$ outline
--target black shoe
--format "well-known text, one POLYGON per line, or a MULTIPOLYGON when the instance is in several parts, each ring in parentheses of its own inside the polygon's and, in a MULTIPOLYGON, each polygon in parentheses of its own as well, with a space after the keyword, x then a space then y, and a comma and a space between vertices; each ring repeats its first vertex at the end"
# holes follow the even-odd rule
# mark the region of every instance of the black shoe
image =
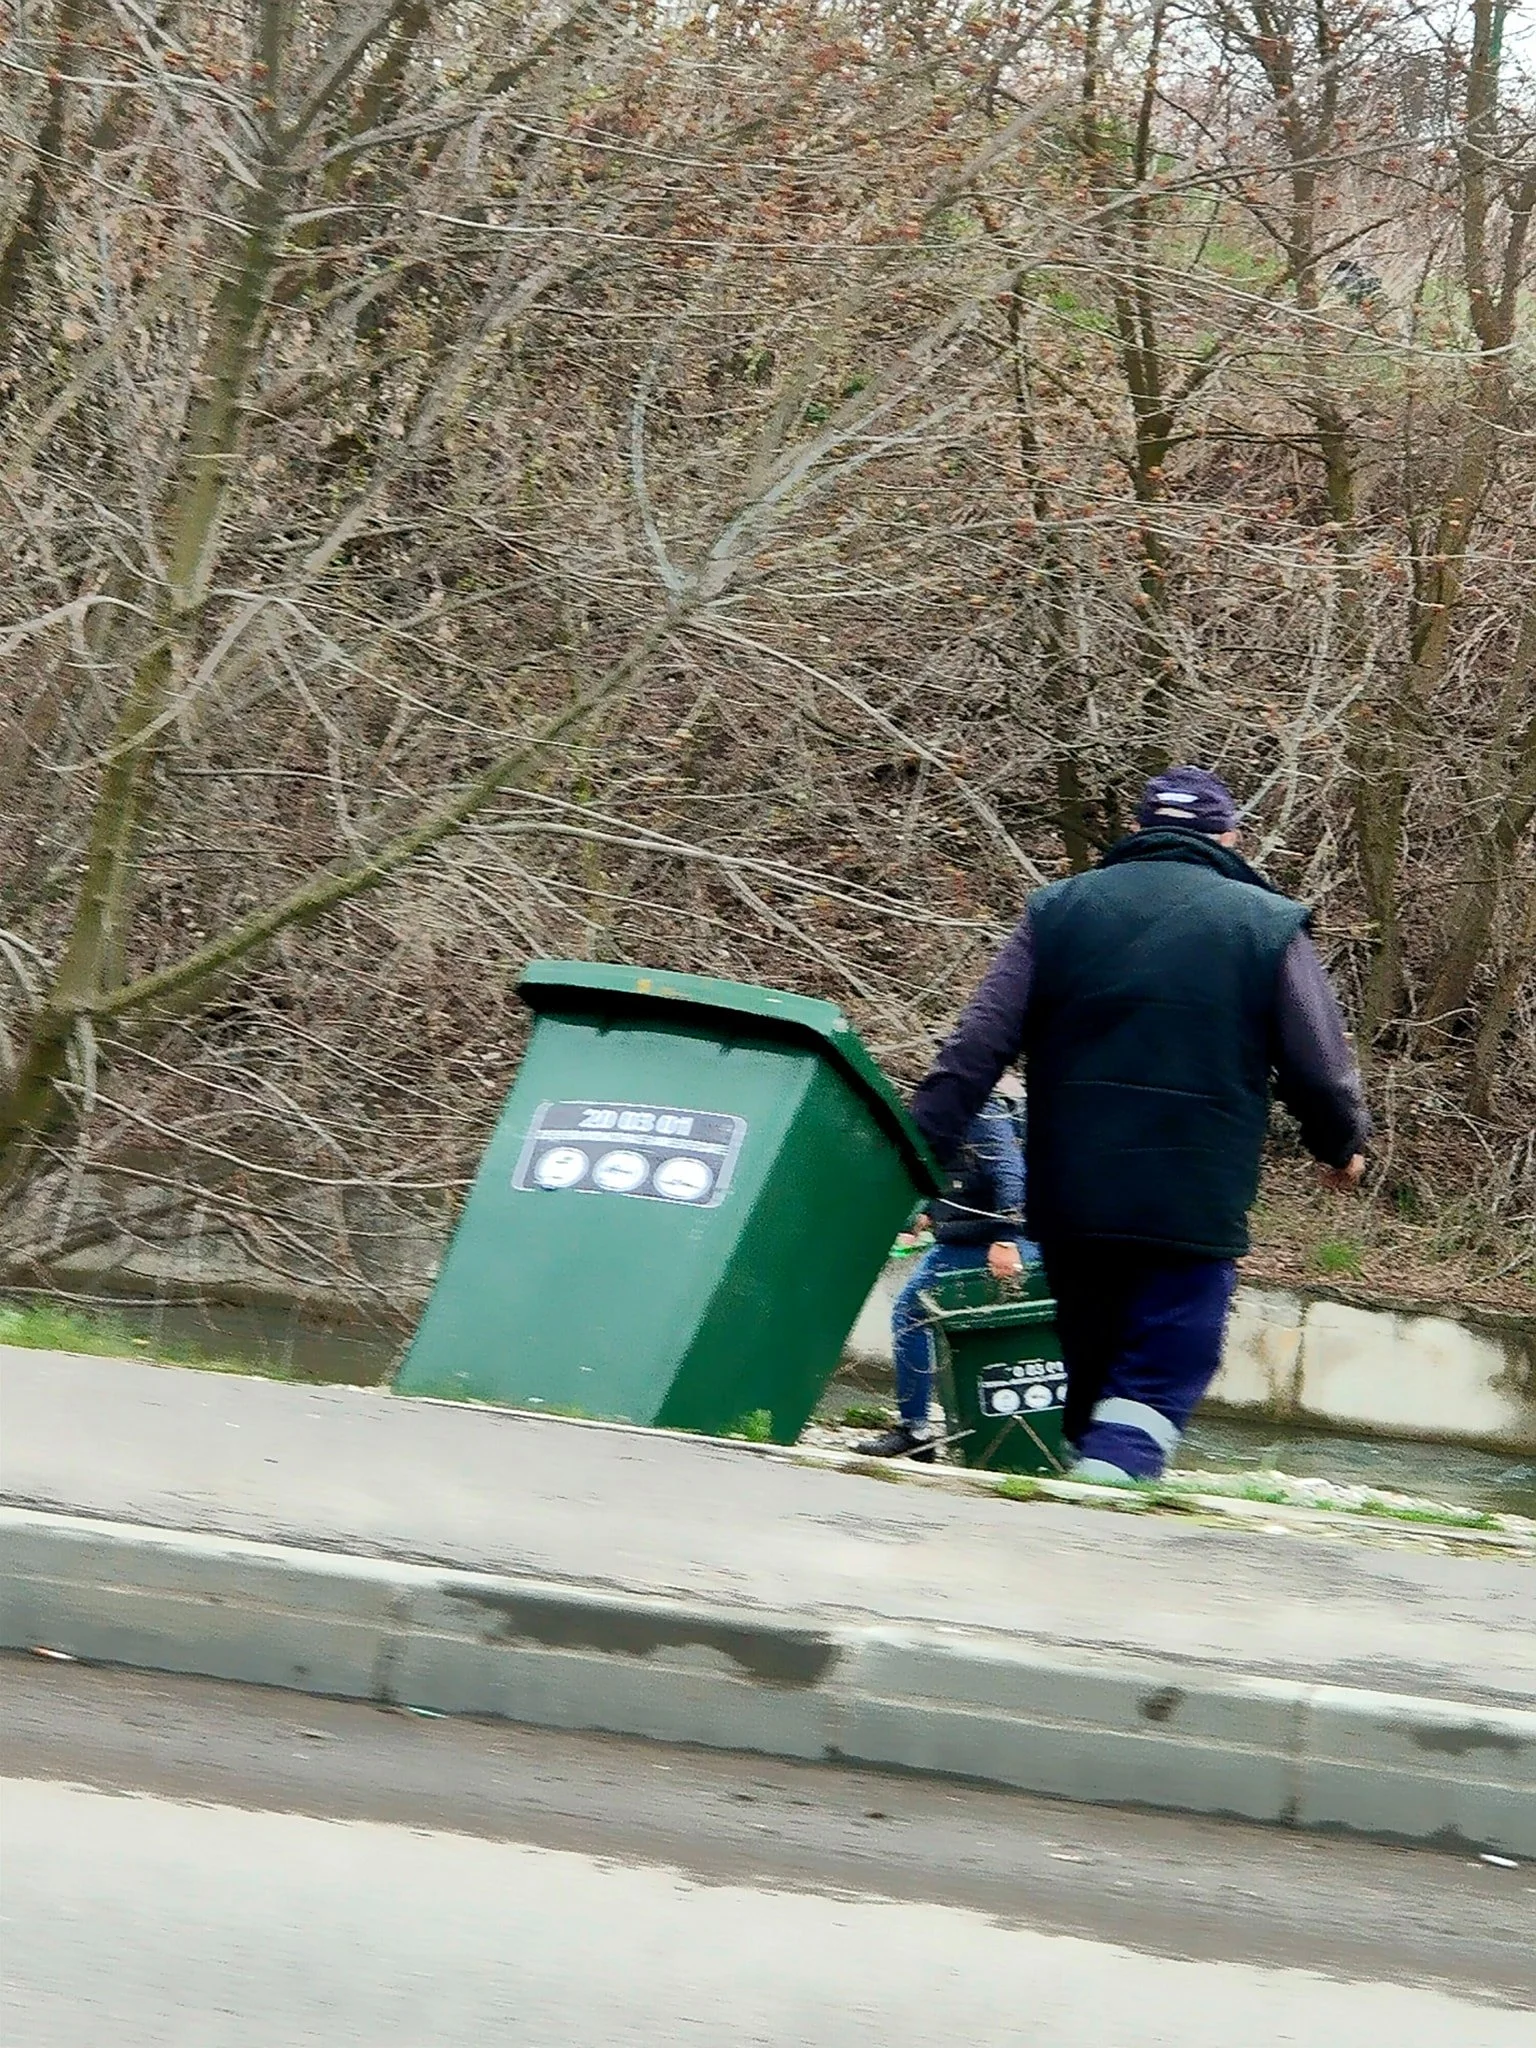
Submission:
POLYGON ((914 1428, 900 1421, 887 1432, 857 1444, 855 1448, 857 1455, 878 1458, 906 1458, 915 1463, 935 1463, 936 1451, 931 1427, 914 1428))

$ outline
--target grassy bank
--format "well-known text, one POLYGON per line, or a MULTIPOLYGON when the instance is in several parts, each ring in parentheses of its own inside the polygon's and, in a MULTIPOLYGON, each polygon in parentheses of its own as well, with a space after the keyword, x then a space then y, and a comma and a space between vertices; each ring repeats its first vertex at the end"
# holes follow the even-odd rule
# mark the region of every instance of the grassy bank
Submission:
POLYGON ((149 1337, 114 1315, 85 1311, 53 1302, 20 1302, 0 1298, 0 1345, 189 1366, 207 1370, 255 1374, 280 1379, 291 1377, 278 1359, 224 1358, 170 1337, 149 1337))
POLYGON ((1253 1250, 1243 1266, 1243 1277, 1254 1284, 1320 1289, 1365 1306, 1402 1311, 1475 1312, 1536 1318, 1536 1220, 1516 1206, 1465 1193, 1430 1204, 1373 1170, 1360 1196, 1342 1199, 1320 1189, 1308 1164, 1285 1160, 1270 1163, 1252 1220, 1253 1250))

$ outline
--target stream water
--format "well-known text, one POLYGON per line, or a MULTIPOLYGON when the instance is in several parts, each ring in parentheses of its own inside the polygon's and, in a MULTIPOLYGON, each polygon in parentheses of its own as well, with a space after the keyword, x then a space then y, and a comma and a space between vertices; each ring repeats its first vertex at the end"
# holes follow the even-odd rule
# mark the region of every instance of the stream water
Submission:
MULTIPOLYGON (((1536 1516, 1536 1459, 1515 1454, 1436 1444, 1342 1435, 1303 1426, 1209 1415, 1196 1420, 1179 1452, 1180 1467, 1228 1472, 1277 1469, 1289 1475, 1375 1486, 1490 1511, 1536 1516)), ((376 1385, 389 1381, 405 1339, 399 1328, 362 1324, 336 1325, 306 1318, 298 1312, 208 1305, 118 1301, 83 1305, 110 1313, 150 1355, 170 1351, 191 1352, 314 1383, 376 1385)), ((849 1390, 833 1388, 831 1406, 844 1406, 849 1390)))

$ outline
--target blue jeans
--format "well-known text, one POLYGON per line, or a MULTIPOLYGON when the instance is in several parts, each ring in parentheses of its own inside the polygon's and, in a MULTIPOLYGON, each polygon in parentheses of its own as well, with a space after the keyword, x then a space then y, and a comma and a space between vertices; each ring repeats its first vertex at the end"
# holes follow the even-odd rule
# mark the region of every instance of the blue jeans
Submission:
MULTIPOLYGON (((988 1244, 963 1243, 955 1244, 936 1243, 921 1257, 897 1297, 892 1311, 892 1344, 899 1412, 904 1424, 926 1423, 932 1398, 935 1358, 934 1339, 918 1294, 946 1275, 986 1268, 988 1244)), ((1026 1239, 1013 1237, 1026 1266, 1039 1261, 1038 1249, 1026 1239)))
POLYGON ((1099 1476, 1158 1477, 1220 1365, 1225 1327, 1237 1276, 1233 1261, 1202 1259, 1148 1247, 1082 1242, 1047 1247, 1045 1257, 1068 1379, 1064 1434, 1099 1476))

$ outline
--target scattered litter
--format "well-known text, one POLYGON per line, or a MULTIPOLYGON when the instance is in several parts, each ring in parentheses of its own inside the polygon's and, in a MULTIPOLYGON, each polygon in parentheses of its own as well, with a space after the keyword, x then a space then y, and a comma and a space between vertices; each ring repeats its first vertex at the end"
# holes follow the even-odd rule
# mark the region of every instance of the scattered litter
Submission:
POLYGON ((1063 1851, 1050 1852, 1051 1860, 1061 1861, 1078 1864, 1090 1864, 1094 1859, 1088 1855, 1077 1852, 1063 1851))
POLYGON ((70 1653, 44 1646, 32 1646, 30 1654, 44 1660, 69 1664, 74 1664, 79 1660, 70 1653))
POLYGON ((297 1731, 301 1738, 313 1741, 327 1741, 333 1738, 328 1731, 307 1727, 297 1731))
POLYGON ((1491 1853, 1483 1853, 1479 1859, 1481 1863, 1500 1869, 1516 1870, 1521 1867, 1517 1860, 1491 1853))
POLYGON ((444 1713, 415 1706, 405 1706, 402 1711, 414 1717, 438 1720, 448 1718, 444 1713))

